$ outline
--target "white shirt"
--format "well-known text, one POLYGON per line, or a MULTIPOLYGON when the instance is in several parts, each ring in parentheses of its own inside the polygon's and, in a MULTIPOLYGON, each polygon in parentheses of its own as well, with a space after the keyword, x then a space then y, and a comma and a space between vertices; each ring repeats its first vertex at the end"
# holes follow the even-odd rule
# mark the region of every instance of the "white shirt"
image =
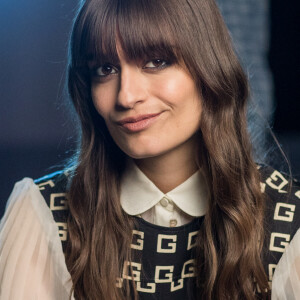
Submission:
POLYGON ((165 194, 159 190, 151 180, 137 167, 133 161, 129 161, 121 182, 121 193, 120 197, 121 205, 125 212, 134 216, 139 216, 151 223, 162 226, 171 227, 180 226, 189 223, 195 217, 199 217, 205 215, 208 205, 208 192, 204 177, 200 169, 184 182, 169 192, 165 194))

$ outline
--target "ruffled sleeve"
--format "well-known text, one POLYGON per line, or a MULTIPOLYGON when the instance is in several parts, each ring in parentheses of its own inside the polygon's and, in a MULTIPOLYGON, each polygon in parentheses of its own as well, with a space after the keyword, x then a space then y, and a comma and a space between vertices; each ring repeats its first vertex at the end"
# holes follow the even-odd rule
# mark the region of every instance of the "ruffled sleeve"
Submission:
POLYGON ((273 279, 272 286, 272 300, 295 300, 300 299, 300 229, 298 229, 290 244, 287 248, 285 252, 282 256, 276 268, 273 279))
POLYGON ((44 200, 38 188, 34 183, 32 179, 26 178, 16 184, 7 204, 6 212, 0 224, 0 297, 2 300, 39 299, 45 300, 62 299, 60 300, 69 299, 70 292, 72 285, 70 274, 67 269, 57 226, 54 221, 52 214, 44 200))

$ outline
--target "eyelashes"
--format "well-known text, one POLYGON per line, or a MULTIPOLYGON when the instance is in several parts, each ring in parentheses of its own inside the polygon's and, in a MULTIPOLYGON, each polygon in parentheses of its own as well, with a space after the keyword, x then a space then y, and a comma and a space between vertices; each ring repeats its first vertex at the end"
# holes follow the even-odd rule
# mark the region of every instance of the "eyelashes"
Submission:
MULTIPOLYGON (((91 69, 91 78, 93 79, 97 79, 104 80, 109 77, 117 75, 120 71, 120 67, 114 65, 110 63, 104 63, 103 65, 95 67, 91 69)), ((149 72, 153 72, 154 73, 159 71, 160 70, 164 69, 173 64, 173 63, 165 59, 158 58, 156 59, 150 60, 143 64, 141 68, 142 69, 149 72)))
POLYGON ((105 64, 99 67, 94 68, 93 73, 94 76, 97 77, 105 77, 114 74, 118 73, 118 68, 110 64, 105 64))
POLYGON ((145 65, 144 67, 143 65, 143 69, 160 69, 164 68, 169 65, 171 64, 166 61, 167 60, 161 59, 153 59, 155 60, 148 61, 145 65))

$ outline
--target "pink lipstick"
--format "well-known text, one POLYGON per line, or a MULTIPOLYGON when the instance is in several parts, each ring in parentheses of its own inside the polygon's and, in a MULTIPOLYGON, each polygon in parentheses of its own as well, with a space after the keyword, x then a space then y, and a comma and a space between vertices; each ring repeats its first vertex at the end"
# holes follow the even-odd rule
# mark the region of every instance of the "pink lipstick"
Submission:
POLYGON ((149 127, 153 124, 161 113, 156 113, 158 114, 154 114, 140 115, 135 117, 131 117, 123 119, 117 122, 119 125, 127 131, 132 132, 138 132, 148 128, 149 127))

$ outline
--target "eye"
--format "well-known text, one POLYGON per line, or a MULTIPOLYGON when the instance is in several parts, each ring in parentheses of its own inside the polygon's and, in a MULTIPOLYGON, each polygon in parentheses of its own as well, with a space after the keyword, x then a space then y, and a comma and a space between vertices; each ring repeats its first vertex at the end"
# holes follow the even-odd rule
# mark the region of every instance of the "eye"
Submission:
POLYGON ((168 64, 166 60, 160 59, 156 59, 152 60, 146 63, 143 68, 146 69, 163 68, 167 66, 168 64))
POLYGON ((116 74, 118 72, 117 68, 109 64, 105 64, 101 66, 94 69, 93 72, 93 76, 98 77, 104 77, 108 76, 112 74, 116 74))

